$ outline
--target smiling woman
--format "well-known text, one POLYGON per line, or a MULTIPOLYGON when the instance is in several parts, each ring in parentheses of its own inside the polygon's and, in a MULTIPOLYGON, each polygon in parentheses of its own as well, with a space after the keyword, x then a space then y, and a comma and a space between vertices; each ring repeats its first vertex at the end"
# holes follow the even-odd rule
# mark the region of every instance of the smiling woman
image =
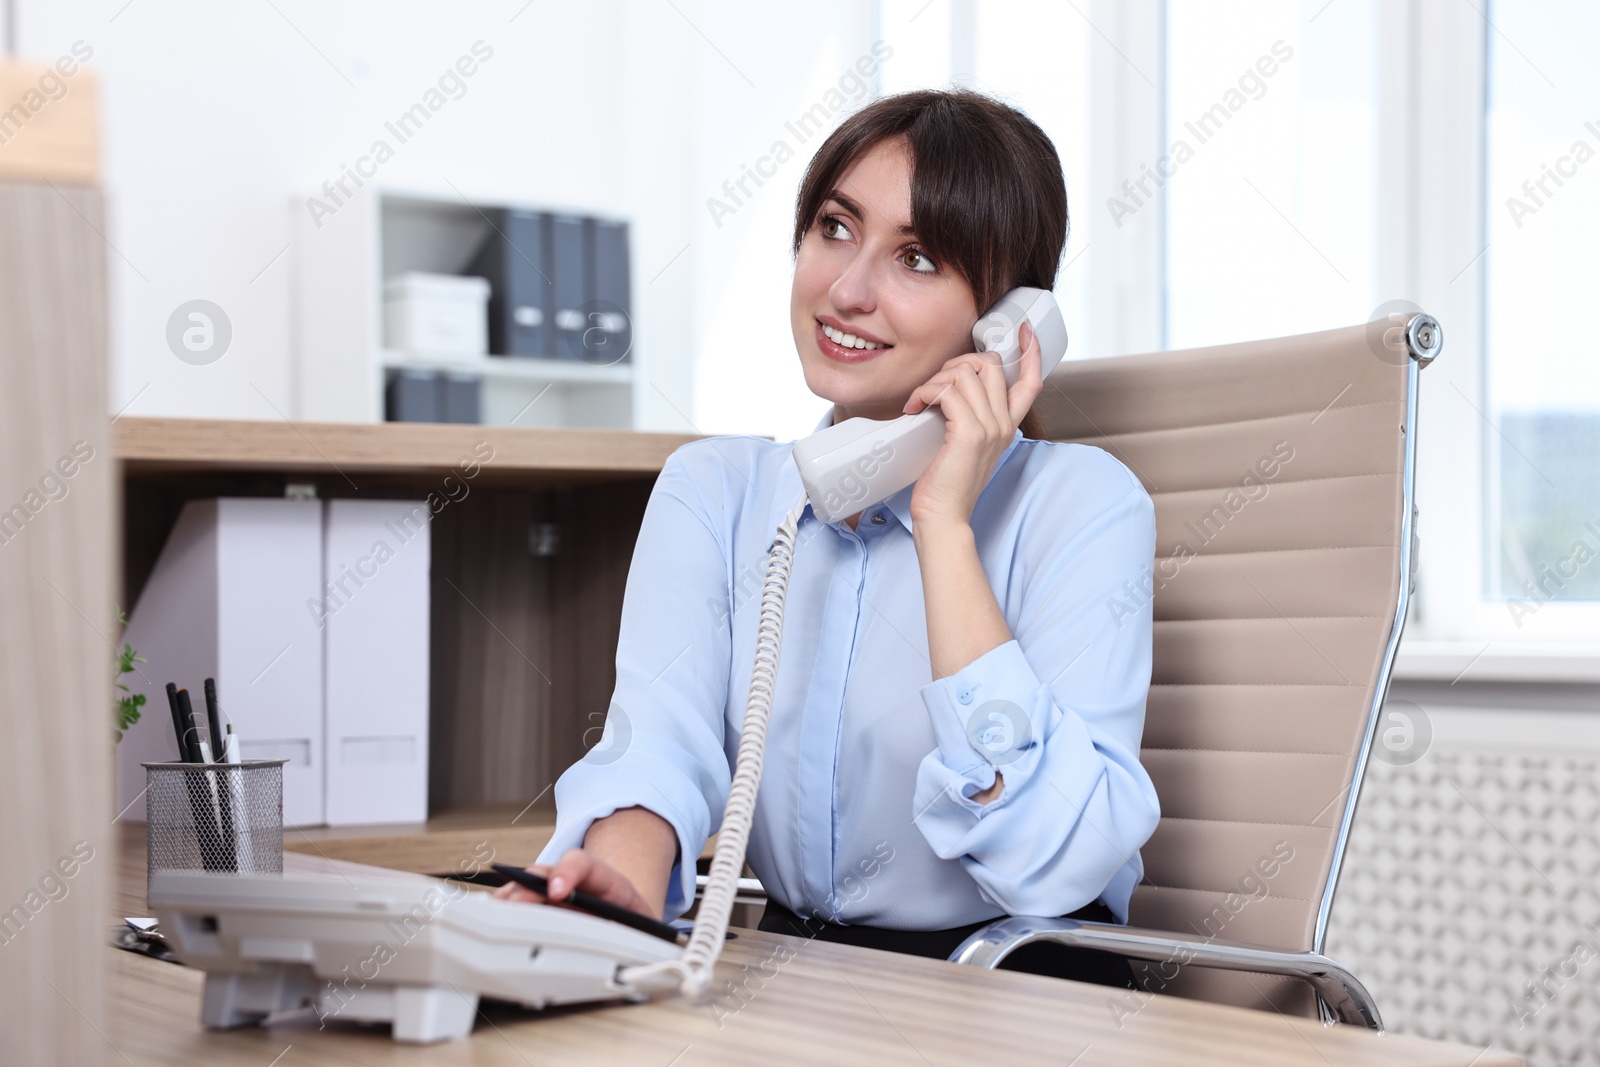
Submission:
MULTIPOLYGON (((967 350, 966 337, 953 323, 964 316, 969 322, 1011 288, 1023 286, 1051 289, 1070 228, 1061 162, 1051 141, 1038 126, 1012 108, 977 92, 925 90, 903 93, 878 101, 852 116, 821 148, 807 169, 797 199, 792 248, 797 264, 791 314, 807 382, 812 391, 828 396, 820 354, 841 362, 865 362, 837 345, 842 333, 882 345, 901 344, 902 353, 840 403, 840 420, 856 415, 890 419, 901 413, 905 395, 928 378, 946 360, 967 350), (892 259, 909 277, 876 294, 881 305, 846 324, 819 307, 829 298, 817 288, 826 279, 836 299, 857 300, 864 264, 848 277, 838 277, 824 251, 812 256, 812 246, 840 239, 861 247, 870 237, 882 254, 873 267, 892 259), (848 170, 856 191, 854 198, 841 188, 848 170), (952 322, 926 320, 929 309, 952 322), (801 341, 802 335, 817 334, 814 346, 801 341), (894 338, 878 337, 892 326, 898 330, 894 338), (947 339, 941 346, 924 343, 934 337, 947 339)), ((1039 438, 1041 429, 1031 412, 1019 423, 1024 437, 1039 438)))
MULTIPOLYGON (((856 416, 886 420, 937 405, 945 418, 943 444, 917 482, 854 515, 825 522, 803 495, 792 443, 739 435, 693 441, 671 454, 653 488, 628 572, 608 727, 628 741, 567 770, 556 784, 557 830, 533 870, 548 874, 549 899, 564 902, 573 887, 669 920, 694 902, 694 860, 729 808, 750 812, 730 791, 765 606, 735 587, 741 575, 767 573, 779 522, 795 522, 793 567, 785 586, 782 663, 771 683, 764 761, 745 857, 770 895, 762 929, 944 958, 971 932, 1000 915, 1036 915, 1123 922, 1159 805, 1139 755, 1151 666, 1152 611, 1146 599, 1113 625, 1102 605, 1150 569, 1155 543, 1154 506, 1137 477, 1103 449, 1027 437, 1029 411, 1042 388, 1040 344, 1023 325, 1017 381, 970 348, 978 315, 1017 286, 1052 290, 1069 226, 1062 168, 1048 137, 1023 113, 973 91, 916 91, 876 101, 844 121, 818 150, 802 183, 795 221, 790 325, 808 388, 829 403, 817 429, 856 416), (855 872, 875 872, 870 893, 855 872)), ((1016 953, 1002 966, 1125 987, 1133 978, 1124 961, 1054 945, 1016 953)), ((502 897, 545 899, 508 885, 502 897)))

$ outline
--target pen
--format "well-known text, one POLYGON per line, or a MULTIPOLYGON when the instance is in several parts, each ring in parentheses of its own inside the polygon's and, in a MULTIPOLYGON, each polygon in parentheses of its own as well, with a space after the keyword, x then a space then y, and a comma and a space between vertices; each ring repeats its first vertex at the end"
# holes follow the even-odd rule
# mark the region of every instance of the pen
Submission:
POLYGON ((186 688, 180 688, 175 692, 180 716, 181 742, 181 750, 183 761, 187 763, 197 763, 202 762, 197 742, 196 728, 191 700, 186 688))
MULTIPOLYGON (((233 826, 232 800, 226 793, 232 784, 229 777, 222 772, 208 769, 204 772, 211 799, 212 822, 207 825, 217 827, 219 834, 217 843, 221 870, 237 871, 237 864, 233 826)), ((202 739, 197 742, 203 762, 207 764, 220 764, 223 760, 221 750, 214 754, 208 741, 202 739)))
POLYGON ((189 762, 185 728, 177 694, 177 688, 174 683, 168 682, 165 686, 171 712, 177 746, 177 757, 180 762, 189 762))
MULTIPOLYGON (((669 925, 607 901, 581 890, 574 889, 568 899, 556 903, 566 903, 597 916, 624 924, 667 941, 677 943, 681 932, 669 925)), ((508 864, 493 863, 492 868, 507 878, 535 892, 548 897, 547 880, 542 876, 508 864)))
MULTIPOLYGON (((222 838, 224 861, 228 870, 237 870, 236 840, 234 830, 234 806, 228 793, 241 775, 236 772, 229 775, 212 775, 208 772, 219 800, 218 817, 222 838), (221 789, 216 788, 220 781, 221 789)), ((210 751, 204 754, 209 762, 223 763, 226 757, 220 723, 220 706, 214 677, 206 677, 203 683, 203 693, 206 706, 210 751)))
MULTIPOLYGON (((222 817, 222 812, 219 802, 219 792, 215 772, 205 771, 208 790, 211 798, 212 820, 220 824, 222 817)), ((197 742, 201 750, 202 762, 209 764, 214 762, 208 741, 202 739, 197 742)))
POLYGON ((203 693, 205 701, 208 723, 208 735, 214 759, 218 762, 223 761, 223 737, 221 732, 218 700, 214 678, 208 677, 203 682, 203 693))
MULTIPOLYGON (((254 873, 254 844, 244 797, 243 771, 235 769, 226 772, 229 783, 231 827, 236 831, 235 860, 236 869, 241 873, 254 873)), ((241 762, 238 738, 230 722, 226 729, 224 748, 224 758, 227 764, 236 765, 241 762)))
MULTIPOLYGON (((219 813, 208 801, 206 784, 192 772, 185 772, 192 814, 204 870, 221 870, 222 854, 220 836, 219 813)), ((191 699, 186 688, 178 688, 176 696, 181 718, 184 725, 185 763, 203 765, 207 762, 196 729, 191 699)))

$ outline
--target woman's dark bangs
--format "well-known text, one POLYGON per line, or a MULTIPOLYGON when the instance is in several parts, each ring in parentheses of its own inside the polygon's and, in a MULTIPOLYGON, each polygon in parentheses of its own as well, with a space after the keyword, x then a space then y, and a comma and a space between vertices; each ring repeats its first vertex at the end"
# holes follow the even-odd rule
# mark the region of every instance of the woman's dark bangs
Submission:
POLYGON ((978 145, 976 158, 968 147, 958 148, 951 142, 960 133, 949 115, 932 116, 925 112, 907 133, 913 164, 911 184, 911 221, 919 241, 937 264, 957 270, 968 282, 980 311, 998 297, 1006 265, 995 260, 995 248, 1009 245, 1007 219, 1013 213, 1005 194, 1012 191, 985 165, 973 166, 974 158, 982 159, 987 146, 978 145))

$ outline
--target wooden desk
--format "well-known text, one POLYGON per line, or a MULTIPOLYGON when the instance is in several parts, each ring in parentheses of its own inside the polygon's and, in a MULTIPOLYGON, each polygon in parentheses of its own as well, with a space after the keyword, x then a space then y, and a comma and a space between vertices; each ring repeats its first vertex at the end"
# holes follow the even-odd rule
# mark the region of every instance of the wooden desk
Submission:
MULTIPOLYGON (((661 462, 690 436, 456 426, 300 424, 125 417, 114 427, 124 486, 124 603, 132 603, 184 501, 214 495, 283 495, 285 482, 311 483, 322 497, 395 496, 433 492, 482 441, 494 449, 466 496, 434 520, 432 817, 426 824, 287 831, 285 847, 314 855, 424 872, 448 872, 485 841, 506 859, 532 858, 549 838, 553 778, 582 753, 608 703, 623 584, 643 509, 661 462), (529 556, 531 523, 557 524, 561 554, 548 560, 529 556)), ((292 1045, 282 1061, 522 1063, 617 1061, 657 1064, 843 1061, 1127 1063, 1509 1063, 1477 1051, 1352 1031, 1325 1031, 1313 1022, 1163 998, 1153 1000, 1118 1029, 1106 989, 749 932, 727 948, 721 973, 733 981, 772 972, 778 951, 795 953, 741 1011, 717 1021, 717 1003, 694 1006, 672 998, 641 1005, 531 1013, 492 1007, 469 1043, 423 1050, 394 1045, 384 1030, 316 1030, 316 1022, 216 1035, 197 1025, 201 974, 110 950, 118 1047, 132 1062, 236 1062, 265 1067, 292 1045)), ((127 836, 118 915, 145 914, 142 839, 127 836)))
MULTIPOLYGON (((426 1046, 397 1045, 385 1027, 334 1021, 323 1031, 311 1012, 269 1027, 209 1032, 197 1022, 203 973, 106 947, 112 1028, 107 1037, 129 1065, 192 1063, 262 1067, 326 1063, 349 1067, 397 1064, 529 1065, 619 1063, 672 1067, 706 1064, 987 1064, 1157 1065, 1167 1067, 1208 1064, 1333 1067, 1387 1064, 1495 1067, 1522 1063, 1515 1057, 1467 1047, 1342 1027, 1325 1029, 1315 1021, 1155 996, 1136 1014, 1117 1022, 1107 1004, 1113 990, 1014 972, 993 972, 925 959, 742 929, 718 962, 718 979, 749 984, 743 1000, 727 994, 697 1005, 676 997, 659 997, 648 1003, 529 1011, 498 1004, 486 1005, 469 1040, 426 1046)), ((133 843, 121 853, 119 902, 142 901, 145 876, 143 852, 133 843)))

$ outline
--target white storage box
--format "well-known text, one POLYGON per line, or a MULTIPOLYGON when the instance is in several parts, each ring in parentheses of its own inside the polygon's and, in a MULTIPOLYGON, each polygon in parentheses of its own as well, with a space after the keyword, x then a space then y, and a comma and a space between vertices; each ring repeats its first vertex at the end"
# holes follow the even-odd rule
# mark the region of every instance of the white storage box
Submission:
POLYGON ((467 360, 487 355, 487 305, 490 289, 488 281, 482 277, 407 272, 385 281, 384 294, 386 344, 389 348, 420 355, 467 360))

